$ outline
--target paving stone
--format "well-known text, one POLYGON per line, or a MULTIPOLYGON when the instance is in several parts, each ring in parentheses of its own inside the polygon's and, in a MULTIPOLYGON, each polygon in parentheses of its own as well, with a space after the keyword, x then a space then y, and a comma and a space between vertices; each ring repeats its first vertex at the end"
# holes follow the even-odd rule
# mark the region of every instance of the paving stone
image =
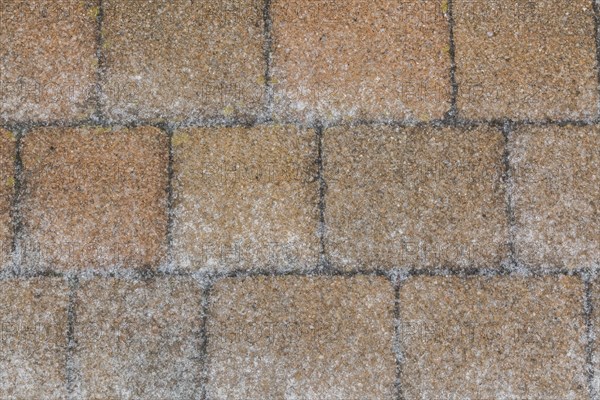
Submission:
POLYGON ((94 86, 96 82, 96 36, 98 5, 98 0, 79 1, 75 0, 0 0, 0 98, 0 119, 12 121, 49 120, 74 120, 88 118, 94 111, 94 86))
POLYGON ((103 32, 104 36, 103 53, 106 59, 103 81, 106 107, 110 118, 120 120, 167 118, 173 120, 217 118, 222 119, 253 119, 261 113, 264 103, 266 61, 264 55, 263 0, 178 1, 142 3, 135 1, 105 0, 104 5, 103 32))
POLYGON ((4 280, 0 282, 0 292, 2 296, 0 303, 0 399, 66 399, 67 343, 68 310, 69 290, 65 280, 55 278, 24 280, 4 280))
POLYGON ((590 304, 591 316, 592 352, 592 368, 593 378, 591 382, 591 390, 593 394, 590 398, 594 398, 594 394, 596 396, 600 393, 600 340, 599 342, 600 334, 600 288, 598 276, 591 280, 590 289, 590 304))
POLYGON ((165 133, 150 126, 129 129, 87 128, 45 128, 33 130, 23 138, 24 193, 21 207, 23 227, 22 251, 26 268, 43 270, 51 268, 60 270, 89 268, 110 269, 118 267, 137 268, 152 268, 161 263, 166 253, 168 164, 168 139, 165 133))
POLYGON ((586 340, 583 310, 584 290, 583 282, 576 276, 536 278, 508 277, 416 277, 403 284, 400 289, 400 336, 403 359, 400 384, 406 399, 588 399, 585 369, 586 357, 586 340))
POLYGON ((14 193, 15 179, 14 171, 15 159, 15 147, 16 141, 14 135, 8 131, 0 129, 0 268, 10 260, 10 255, 12 247, 13 230, 11 216, 11 207, 14 193))
POLYGON ((396 368, 393 350, 394 322, 394 290, 388 280, 378 277, 258 277, 243 279, 230 278, 217 282, 211 292, 207 321, 207 342, 208 371, 207 398, 266 399, 296 398, 301 399, 393 399, 396 368))
POLYGON ((460 115, 467 118, 488 120, 504 118, 541 120, 548 119, 592 119, 598 116, 598 92, 594 14, 591 0, 577 0, 566 2, 559 0, 531 1, 468 0, 457 0, 453 2, 454 32, 457 70, 456 77, 459 88, 457 102, 460 115))
POLYGON ((496 267, 507 257, 508 227, 504 185, 502 180, 504 139, 500 131, 485 127, 469 129, 435 128, 408 128, 377 126, 358 126, 329 128, 324 134, 324 177, 327 185, 325 213, 326 236, 325 249, 330 260, 335 265, 346 269, 367 268, 420 267, 496 267))
POLYGON ((512 133, 510 141, 510 160, 513 178, 512 200, 515 218, 514 245, 518 261, 531 267, 552 268, 571 268, 600 266, 600 130, 596 127, 553 126, 541 127, 525 126, 512 133))
POLYGON ((450 107, 450 76, 449 33, 446 2, 441 0, 413 1, 400 1, 385 0, 374 2, 355 0, 341 2, 332 0, 300 1, 273 0, 271 4, 272 18, 272 75, 276 118, 309 121, 317 119, 334 120, 367 120, 397 119, 422 120, 441 119, 450 107))
POLYGON ((318 219, 317 145, 315 131, 299 129, 291 126, 263 126, 254 128, 192 128, 176 132, 173 138, 174 166, 174 217, 173 240, 175 266, 183 270, 205 269, 222 271, 236 269, 269 268, 303 269, 316 266, 319 252, 318 219))
POLYGON ((197 283, 190 279, 158 279, 147 282, 97 278, 82 282, 77 293, 75 339, 77 343, 75 362, 80 369, 81 379, 78 390, 81 398, 90 399, 193 399, 199 391, 201 367, 200 361, 201 291, 197 283))

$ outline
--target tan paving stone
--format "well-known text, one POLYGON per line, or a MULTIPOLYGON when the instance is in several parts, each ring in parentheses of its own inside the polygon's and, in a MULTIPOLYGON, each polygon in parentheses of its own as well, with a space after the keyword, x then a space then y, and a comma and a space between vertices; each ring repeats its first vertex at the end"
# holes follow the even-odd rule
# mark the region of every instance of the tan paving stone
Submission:
POLYGON ((273 41, 272 72, 276 118, 309 121, 317 119, 336 120, 367 120, 398 119, 422 120, 441 119, 450 107, 450 76, 449 33, 446 2, 441 0, 411 1, 396 1, 386 0, 374 2, 358 0, 340 2, 331 0, 301 1, 274 0, 271 5, 273 25, 272 32, 273 41))
POLYGON ((264 101, 266 61, 264 57, 263 16, 263 0, 241 0, 145 2, 114 0, 105 0, 103 30, 104 38, 103 52, 106 58, 106 71, 104 75, 105 102, 109 117, 118 120, 125 120, 165 118, 177 120, 215 118, 253 119, 261 113, 264 101))
POLYGON ((456 76, 459 89, 457 101, 459 112, 463 117, 484 120, 504 118, 541 120, 546 119, 590 119, 598 116, 598 87, 596 66, 595 25, 591 0, 577 0, 566 2, 559 0, 531 1, 469 0, 457 0, 453 2, 454 31, 457 69, 456 76))
POLYGON ((165 133, 151 126, 130 129, 78 128, 57 129, 49 128, 33 130, 23 138, 24 193, 21 208, 23 223, 23 239, 21 244, 27 269, 42 269, 55 268, 60 270, 89 268, 106 269, 115 267, 142 268, 156 267, 164 258, 166 252, 168 139, 165 133))
POLYGON ((582 281, 577 277, 562 276, 538 278, 504 277, 476 277, 472 278, 444 277, 416 277, 403 284, 400 289, 400 338, 404 361, 401 370, 401 385, 406 399, 546 399, 551 400, 588 398, 585 369, 585 352, 586 338, 583 312, 584 289, 582 281))
POLYGON ((26 280, 4 280, 0 282, 0 399, 66 399, 67 343, 68 310, 69 290, 65 280, 55 278, 45 278, 26 280))
POLYGON ((189 279, 161 279, 145 282, 98 278, 82 282, 77 294, 75 338, 77 342, 75 362, 81 372, 80 396, 89 400, 112 399, 191 399, 198 395, 201 369, 199 357, 201 317, 201 291, 196 283, 189 279))
POLYGON ((394 291, 388 280, 379 277, 327 278, 289 276, 285 277, 259 277, 243 279, 226 279, 219 282, 212 288, 207 323, 208 347, 208 375, 207 392, 208 398, 265 399, 297 398, 304 399, 393 399, 396 368, 393 350, 394 320, 394 291))
POLYGON ((96 47, 96 37, 98 0, 14 0, 0 0, 0 93, 0 119, 13 121, 48 120, 70 120, 85 119, 93 113, 95 104, 93 100, 97 66, 96 47))
POLYGON ((472 129, 375 127, 359 126, 328 129, 324 134, 324 176, 327 187, 325 206, 326 252, 333 265, 348 269, 363 268, 423 267, 496 267, 507 257, 508 227, 504 185, 502 181, 504 140, 501 132, 493 128, 481 127, 472 129))
POLYGON ((211 269, 221 271, 235 269, 270 268, 289 268, 302 269, 317 266, 319 248, 318 229, 318 207, 317 152, 316 136, 313 130, 303 130, 290 126, 263 126, 254 128, 193 128, 176 132, 173 138, 174 156, 174 202, 175 212, 173 238, 175 267, 185 270, 211 269))
POLYGON ((510 161, 514 183, 512 191, 513 207, 515 218, 515 250, 518 261, 528 266, 547 268, 566 268, 590 267, 600 265, 600 131, 597 127, 552 126, 543 127, 524 126, 512 133, 510 143, 510 161))
POLYGON ((10 254, 12 247, 13 229, 11 215, 11 209, 14 192, 15 180, 14 168, 15 162, 15 147, 16 141, 14 135, 10 132, 0 128, 0 268, 10 260, 10 254))

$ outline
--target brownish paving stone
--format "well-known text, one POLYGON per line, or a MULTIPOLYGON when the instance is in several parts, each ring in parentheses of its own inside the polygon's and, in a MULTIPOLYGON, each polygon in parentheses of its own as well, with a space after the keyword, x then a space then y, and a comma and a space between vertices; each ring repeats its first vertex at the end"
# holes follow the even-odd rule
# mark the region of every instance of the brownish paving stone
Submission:
POLYGON ((80 372, 81 380, 78 386, 79 397, 91 400, 112 399, 193 399, 199 392, 201 365, 200 361, 201 291, 197 283, 189 279, 158 279, 146 282, 99 278, 82 282, 77 294, 75 336, 76 343, 75 362, 80 372))
POLYGON ((1 299, 0 304, 0 399, 66 399, 67 343, 68 308, 69 294, 68 286, 64 280, 51 278, 24 280, 3 280, 0 284, 1 299))
POLYGON ((96 51, 96 36, 98 5, 98 0, 74 0, 0 0, 0 93, 0 119, 13 121, 83 119, 89 117, 92 113, 95 105, 93 101, 97 62, 96 51))
POLYGON ((594 14, 591 1, 577 0, 566 2, 559 0, 509 2, 497 0, 457 0, 453 2, 454 31, 457 70, 456 77, 459 89, 457 101, 459 112, 463 117, 486 120, 503 118, 540 120, 547 119, 590 119, 598 116, 598 92, 594 14))
POLYGON ((0 268, 9 261, 12 247, 13 230, 11 216, 11 207, 14 193, 15 177, 14 173, 15 157, 15 145, 16 143, 14 135, 8 131, 0 129, 0 268))
POLYGON ((60 270, 90 268, 104 269, 123 266, 129 268, 154 268, 162 261, 166 251, 168 165, 168 139, 165 133, 151 126, 130 129, 80 128, 45 128, 33 130, 23 138, 22 158, 24 173, 24 193, 21 208, 23 224, 23 237, 21 244, 25 266, 29 269, 55 268, 60 270))
POLYGON ((104 100, 110 118, 120 120, 167 118, 181 120, 189 119, 220 118, 253 119, 261 113, 264 101, 266 60, 263 55, 263 0, 239 0, 150 2, 106 0, 104 4, 103 32, 104 36, 103 51, 106 59, 104 79, 104 100))
POLYGON ((512 199, 515 218, 514 245, 518 261, 528 266, 546 268, 566 268, 591 267, 600 265, 600 130, 596 127, 552 126, 542 127, 524 126, 512 133, 510 141, 510 158, 513 180, 512 199))
POLYGON ((216 283, 211 292, 207 320, 207 359, 208 365, 207 398, 266 399, 298 398, 305 399, 393 399, 396 368, 393 350, 394 322, 394 291, 391 284, 384 278, 368 276, 350 278, 332 277, 261 277, 243 279, 229 278, 216 283))
POLYGON ((319 242, 317 230, 319 216, 318 211, 317 148, 315 132, 290 126, 263 126, 252 128, 192 128, 176 132, 173 138, 174 178, 174 215, 173 242, 175 266, 183 270, 213 269, 221 271, 235 269, 270 268, 285 268, 302 269, 315 266, 318 260, 319 242))
POLYGON ((496 267, 507 257, 508 227, 504 185, 502 181, 504 140, 502 134, 496 128, 482 127, 470 129, 435 128, 408 128, 377 126, 358 126, 329 128, 324 134, 324 177, 327 185, 325 215, 326 234, 325 249, 330 260, 337 266, 347 269, 365 268, 422 267, 496 267))
POLYGON ((591 388, 593 395, 597 396, 600 392, 600 311, 600 282, 598 276, 597 276, 592 279, 589 287, 590 301, 589 305, 591 310, 590 319, 591 324, 592 352, 592 368, 593 378, 591 382, 591 388))
POLYGON ((342 2, 331 0, 303 1, 274 0, 271 5, 273 25, 272 30, 272 76, 276 117, 282 119, 315 120, 398 119, 421 120, 441 119, 450 107, 450 78, 449 33, 446 1, 438 0, 414 1, 396 1, 386 0, 374 2, 355 0, 342 2))
POLYGON ((536 278, 508 277, 416 277, 403 284, 400 289, 400 336, 403 359, 400 385, 406 399, 588 399, 585 368, 586 358, 585 350, 586 344, 584 313, 584 284, 577 276, 536 278))

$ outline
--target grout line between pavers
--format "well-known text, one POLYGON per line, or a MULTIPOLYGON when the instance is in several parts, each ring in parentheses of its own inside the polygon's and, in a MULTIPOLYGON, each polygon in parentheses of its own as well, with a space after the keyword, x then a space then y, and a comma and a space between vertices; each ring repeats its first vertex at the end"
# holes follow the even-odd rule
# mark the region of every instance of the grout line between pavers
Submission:
POLYGON ((166 206, 167 220, 166 245, 166 264, 170 270, 173 263, 173 239, 174 217, 174 206, 173 208, 174 198, 173 184, 174 176, 174 163, 173 140, 174 131, 171 126, 166 125, 161 129, 168 135, 168 153, 167 176, 167 202, 166 206))
POLYGON ((209 304, 211 292, 213 287, 211 282, 208 282, 203 288, 200 309, 201 326, 199 334, 200 343, 199 354, 201 366, 201 373, 199 377, 200 397, 201 400, 207 400, 208 398, 207 390, 209 365, 208 364, 208 335, 207 328, 209 304))
POLYGON ((273 44, 272 31, 271 4, 271 0, 264 0, 263 17, 264 32, 263 30, 264 42, 265 74, 264 73, 265 88, 265 117, 267 121, 271 121, 273 113, 273 89, 271 72, 272 70, 272 48, 273 44))
POLYGON ((10 263, 15 274, 20 274, 21 270, 21 266, 20 257, 16 256, 20 253, 19 245, 20 241, 19 240, 22 234, 23 226, 23 222, 20 207, 23 193, 23 183, 22 140, 24 132, 22 129, 14 132, 16 143, 15 142, 14 167, 14 187, 11 204, 12 239, 11 247, 12 259, 10 263))
POLYGON ((600 6, 597 0, 592 0, 592 9, 594 13, 594 42, 596 46, 596 62, 597 84, 597 92, 599 97, 597 107, 597 118, 600 119, 600 6))
POLYGON ((403 391, 401 378, 402 374, 403 360, 402 346, 400 334, 401 330, 400 295, 400 289, 401 283, 399 279, 393 282, 394 288, 394 340, 393 344, 394 348, 393 350, 395 358, 396 368, 395 391, 395 400, 403 400, 405 399, 403 391))
POLYGON ((594 386, 595 374, 593 362, 593 355, 595 344, 593 329, 592 315, 593 311, 593 305, 591 291, 592 291, 591 274, 585 273, 582 276, 584 287, 584 310, 583 310, 585 321, 586 340, 585 351, 586 355, 585 360, 585 365, 586 381, 590 397, 590 399, 595 400, 599 398, 594 386))
POLYGON ((69 287, 69 296, 67 316, 67 334, 66 369, 66 377, 67 397, 69 400, 73 400, 77 398, 76 391, 78 371, 77 370, 74 359, 74 354, 76 345, 75 334, 75 328, 76 314, 75 307, 76 295, 79 285, 78 275, 75 274, 67 276, 69 287))
POLYGON ((455 121, 458 117, 457 101, 458 93, 458 84, 456 80, 456 49, 454 35, 454 27, 455 25, 453 11, 453 0, 446 0, 448 9, 447 11, 448 15, 449 39, 450 75, 451 94, 450 103, 450 109, 447 114, 448 118, 455 121))
POLYGON ((317 269, 321 269, 325 271, 329 270, 331 265, 327 257, 326 246, 326 227, 325 218, 326 196, 326 182, 324 176, 324 130, 322 124, 318 124, 315 128, 317 144, 317 160, 319 192, 318 204, 319 220, 318 226, 319 248, 319 259, 317 269))
POLYGON ((97 5, 98 9, 96 17, 96 57, 97 61, 95 91, 95 99, 96 107, 95 114, 92 118, 95 122, 100 122, 104 121, 103 92, 104 73, 105 63, 105 58, 103 52, 104 40, 103 33, 104 11, 104 0, 97 0, 97 5))
MULTIPOLYGON (((92 119, 84 119, 82 120, 64 121, 60 120, 50 121, 6 121, 0 122, 0 127, 10 131, 27 130, 44 127, 53 128, 78 128, 82 127, 129 128, 144 126, 162 127, 168 125, 174 130, 185 128, 199 128, 244 127, 248 128, 278 125, 292 125, 297 127, 315 129, 316 123, 306 123, 296 120, 269 121, 257 119, 251 122, 239 120, 186 120, 182 121, 162 120, 110 121, 99 121, 92 119)), ((550 126, 558 126, 562 127, 571 126, 600 126, 600 120, 576 120, 572 119, 550 120, 517 120, 503 119, 481 120, 450 119, 415 122, 400 120, 359 120, 335 122, 322 121, 321 125, 324 130, 334 127, 376 126, 409 127, 432 127, 465 128, 481 126, 501 127, 508 122, 512 127, 529 126, 545 127, 550 126)))
POLYGON ((510 123, 506 122, 502 127, 502 131, 504 139, 504 149, 503 156, 504 176, 505 192, 506 211, 508 223, 508 232, 509 262, 509 268, 514 268, 518 266, 517 257, 515 249, 515 238, 516 220, 514 210, 513 187, 514 189, 513 172, 510 160, 511 155, 510 150, 510 140, 514 130, 510 123))

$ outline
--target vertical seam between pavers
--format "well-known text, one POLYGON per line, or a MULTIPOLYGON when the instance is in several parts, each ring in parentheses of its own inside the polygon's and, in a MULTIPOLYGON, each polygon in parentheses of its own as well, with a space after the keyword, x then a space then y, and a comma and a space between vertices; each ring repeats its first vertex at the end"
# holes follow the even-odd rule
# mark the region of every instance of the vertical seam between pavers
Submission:
POLYGON ((13 175, 14 181, 14 185, 11 202, 11 222, 12 226, 11 249, 11 257, 9 258, 12 272, 17 275, 20 273, 21 257, 18 256, 19 248, 19 239, 21 235, 23 225, 22 216, 20 211, 20 207, 23 188, 23 166, 21 153, 22 151, 22 142, 23 130, 18 130, 13 133, 15 136, 14 163, 14 171, 13 175))
POLYGON ((173 138, 174 130, 172 126, 167 124, 161 128, 167 135, 168 139, 168 152, 167 175, 167 197, 166 210, 167 216, 166 239, 166 251, 164 263, 167 270, 175 270, 176 268, 174 261, 173 238, 174 218, 175 218, 173 205, 174 201, 174 193, 173 189, 174 175, 174 156, 172 140, 173 138))
POLYGON ((592 295, 591 292, 592 288, 591 277, 589 273, 583 273, 581 276, 584 286, 584 301, 583 308, 585 323, 586 344, 585 345, 585 366, 584 370, 586 374, 586 381, 590 399, 594 400, 598 399, 598 392, 597 394, 594 387, 595 371, 594 373, 593 355, 595 342, 594 338, 592 317, 593 309, 592 295))
POLYGON ((326 192, 327 188, 324 176, 324 168, 323 155, 324 150, 323 146, 324 138, 324 126, 318 122, 315 128, 317 143, 317 158, 316 160, 318 169, 317 174, 319 187, 318 210, 319 214, 318 231, 317 233, 319 238, 319 257, 317 269, 327 270, 331 270, 331 265, 328 259, 326 251, 326 226, 325 222, 326 192))
POLYGON ((510 122, 506 121, 502 127, 502 133, 504 137, 503 165, 504 169, 505 198, 508 229, 508 238, 507 236, 509 255, 509 268, 514 268, 519 265, 515 249, 515 229, 516 229, 514 208, 513 189, 514 185, 513 178, 513 172, 510 160, 511 155, 510 150, 511 137, 514 135, 514 129, 510 122))
POLYGON ((66 380, 67 398, 70 400, 76 399, 78 397, 76 392, 78 371, 75 365, 74 354, 76 346, 75 331, 75 327, 76 313, 75 308, 76 294, 79 287, 79 279, 77 275, 70 275, 67 277, 69 290, 69 295, 67 315, 67 334, 66 365, 66 380))
POLYGON ((199 375, 199 385, 200 393, 199 398, 202 400, 208 400, 208 394, 207 390, 209 369, 208 360, 208 333, 207 329, 208 313, 211 293, 213 288, 214 282, 210 281, 209 283, 203 286, 201 303, 200 308, 201 325, 199 335, 200 344, 199 353, 199 360, 201 369, 201 373, 199 375))
POLYGON ((596 46, 596 60, 597 86, 597 93, 599 97, 597 101, 596 110, 596 121, 600 121, 600 6, 596 0, 592 0, 592 9, 594 13, 594 42, 596 46))
POLYGON ((271 0, 264 0, 263 17, 263 25, 264 47, 265 69, 264 79, 265 81, 265 116, 266 121, 271 121, 273 113, 273 90, 271 73, 272 65, 272 50, 273 42, 272 33, 271 0))
POLYGON ((103 88, 105 61, 105 57, 103 53, 104 39, 103 34, 104 10, 104 0, 97 0, 98 11, 96 17, 96 56, 97 62, 96 71, 96 75, 95 94, 94 92, 96 106, 95 115, 95 119, 101 123, 104 119, 103 88))
POLYGON ((400 336, 400 290, 401 282, 398 281, 399 278, 395 278, 393 283, 394 291, 394 339, 393 341, 395 362, 396 366, 395 387, 395 400, 404 400, 405 398, 402 390, 401 375, 403 363, 403 358, 401 341, 400 336))
POLYGON ((456 121, 458 117, 457 103, 458 89, 458 84, 456 80, 456 50, 454 36, 454 25, 453 4, 454 0, 447 0, 447 6, 449 33, 449 39, 450 77, 451 92, 450 105, 450 109, 447 114, 447 118, 452 121, 456 121))

